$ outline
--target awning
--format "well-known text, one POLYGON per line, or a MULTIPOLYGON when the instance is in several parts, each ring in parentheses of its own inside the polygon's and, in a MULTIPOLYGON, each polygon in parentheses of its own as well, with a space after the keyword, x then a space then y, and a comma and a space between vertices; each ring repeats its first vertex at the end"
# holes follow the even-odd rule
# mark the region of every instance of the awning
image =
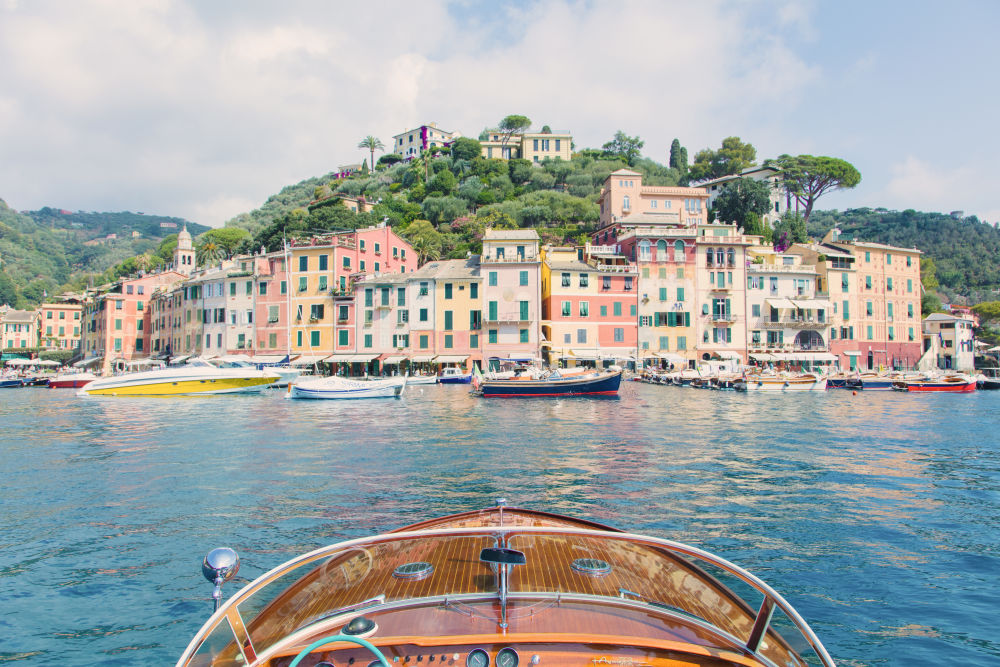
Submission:
POLYGON ((534 356, 531 356, 526 353, 515 353, 511 352, 513 353, 509 353, 507 359, 513 362, 521 362, 528 363, 533 362, 536 360, 534 356))
POLYGON ((764 300, 766 304, 776 309, 797 309, 798 307, 794 302, 786 298, 769 298, 764 300))
POLYGON ((258 364, 276 364, 284 362, 286 363, 289 357, 286 355, 257 355, 250 359, 251 363, 258 364))
POLYGON ((378 357, 380 355, 374 354, 364 354, 360 355, 356 354, 334 354, 321 359, 327 363, 367 363, 378 357))
POLYGON ((178 356, 170 357, 169 360, 170 365, 174 365, 179 364, 185 361, 195 355, 182 355, 178 356))
POLYGON ((624 360, 631 361, 635 361, 635 356, 626 351, 616 350, 602 350, 600 355, 601 359, 624 360))
POLYGON ((832 307, 830 301, 819 299, 793 299, 792 302, 797 308, 805 310, 812 310, 816 311, 821 309, 829 311, 832 307))
POLYGON ((657 353, 653 353, 653 355, 659 358, 675 364, 687 364, 687 359, 681 355, 670 353, 662 352, 657 353))
POLYGON ((749 357, 758 361, 773 361, 776 359, 774 355, 770 353, 750 353, 749 357))
POLYGON ((37 362, 35 360, 20 358, 15 358, 13 359, 8 359, 5 363, 10 366, 22 366, 33 365, 37 362))
POLYGON ((292 361, 290 365, 295 366, 308 366, 323 361, 324 357, 321 355, 303 355, 292 361))
POLYGON ((743 357, 738 352, 726 350, 712 352, 721 359, 740 359, 743 357))
POLYGON ((434 359, 433 355, 420 355, 412 357, 412 362, 417 363, 429 363, 434 359))
POLYGON ((842 354, 844 354, 847 356, 860 356, 862 352, 858 351, 846 351, 842 354))
POLYGON ((597 361, 600 357, 600 351, 597 349, 574 349, 570 352, 577 360, 592 361, 597 361))
POLYGON ((381 360, 382 365, 390 365, 399 364, 408 358, 404 356, 399 355, 395 356, 390 356, 381 360))
POLYGON ((436 363, 463 363, 468 357, 468 355, 438 355, 432 360, 436 363))
POLYGON ((78 368, 83 367, 88 367, 96 364, 102 361, 103 357, 92 357, 90 358, 75 362, 73 366, 78 368))
POLYGON ((37 361, 37 365, 42 366, 58 366, 62 365, 58 362, 53 360, 40 360, 42 361, 37 361))
POLYGON ((812 356, 814 361, 829 361, 833 362, 838 360, 837 356, 830 353, 814 353, 812 356))

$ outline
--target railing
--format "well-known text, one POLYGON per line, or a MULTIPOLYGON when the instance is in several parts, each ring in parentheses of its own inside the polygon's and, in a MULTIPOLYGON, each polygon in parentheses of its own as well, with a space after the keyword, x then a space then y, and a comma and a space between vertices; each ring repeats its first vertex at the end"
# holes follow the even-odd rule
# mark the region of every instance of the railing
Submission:
POLYGON ((513 257, 500 256, 502 257, 493 257, 485 255, 481 258, 481 262, 496 263, 532 263, 540 261, 537 256, 533 257, 527 257, 523 255, 516 255, 513 257))
POLYGON ((534 313, 530 311, 524 316, 518 311, 506 311, 508 312, 498 313, 495 318, 487 318, 486 322, 493 323, 531 322, 534 318, 534 313))
POLYGON ((756 322, 756 328, 768 329, 785 328, 797 328, 801 329, 820 328, 824 328, 830 325, 829 321, 812 318, 784 318, 774 321, 766 318, 762 318, 756 322))
MULTIPOLYGON (((692 615, 699 618, 699 624, 740 645, 755 656, 759 656, 775 610, 781 610, 824 667, 835 667, 834 661, 809 625, 779 593, 762 580, 735 564, 696 547, 669 540, 635 534, 576 528, 521 526, 486 526, 439 529, 394 533, 350 540, 316 550, 293 559, 264 574, 223 603, 200 629, 178 660, 177 667, 186 667, 211 661, 217 650, 208 639, 215 635, 233 637, 244 661, 253 662, 287 637, 283 634, 271 637, 262 633, 256 621, 264 605, 246 603, 256 595, 270 601, 283 591, 270 590, 315 569, 318 563, 352 552, 379 553, 378 546, 403 543, 394 550, 405 553, 407 542, 419 543, 447 538, 480 538, 497 539, 502 544, 510 544, 512 539, 523 535, 530 542, 549 536, 563 540, 575 537, 589 542, 600 541, 611 547, 622 542, 626 549, 645 548, 662 552, 664 557, 684 561, 689 560, 721 570, 762 595, 763 599, 753 619, 753 624, 747 637, 738 637, 727 630, 702 619, 702 611, 657 606, 655 612, 689 622, 692 615)), ((618 596, 592 595, 582 591, 531 591, 509 590, 510 598, 609 603, 636 606, 648 612, 650 605, 640 595, 621 589, 618 596)), ((363 602, 373 609, 411 608, 415 605, 443 604, 496 598, 496 592, 449 595, 449 590, 430 590, 425 587, 421 597, 404 597, 388 600, 383 595, 363 602)), ((347 619, 356 614, 356 609, 344 608, 339 615, 347 619)), ((337 614, 332 614, 328 620, 333 623, 337 614)))

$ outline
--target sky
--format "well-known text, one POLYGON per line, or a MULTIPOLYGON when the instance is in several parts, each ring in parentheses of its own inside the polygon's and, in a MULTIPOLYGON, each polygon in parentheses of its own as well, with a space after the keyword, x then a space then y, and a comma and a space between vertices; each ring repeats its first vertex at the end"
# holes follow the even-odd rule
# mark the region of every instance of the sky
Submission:
POLYGON ((1000 100, 1000 52, 993 45, 1000 15, 998 2, 865 1, 718 1, 564 0, 499 2, 464 0, 336 2, 309 0, 0 0, 0 198, 19 211, 47 206, 86 211, 143 211, 218 226, 236 215, 258 207, 283 187, 368 157, 356 144, 371 134, 390 147, 392 136, 428 122, 473 137, 508 114, 526 114, 535 124, 573 132, 576 148, 598 148, 619 130, 643 138, 643 155, 666 164, 674 137, 693 155, 735 135, 757 147, 758 161, 785 153, 835 156, 853 163, 863 175, 857 188, 825 195, 816 206, 822 210, 866 206, 946 212, 958 210, 991 222, 1000 221, 1000 207, 991 169, 1000 146, 993 119, 1000 100))

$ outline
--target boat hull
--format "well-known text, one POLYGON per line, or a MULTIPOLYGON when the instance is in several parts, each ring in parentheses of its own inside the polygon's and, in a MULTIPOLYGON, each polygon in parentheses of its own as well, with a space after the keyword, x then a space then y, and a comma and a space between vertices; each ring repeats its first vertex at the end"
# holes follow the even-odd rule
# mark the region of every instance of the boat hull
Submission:
POLYGON ((289 397, 299 399, 321 399, 342 400, 374 398, 392 398, 401 396, 406 384, 405 380, 400 381, 388 380, 348 380, 340 378, 320 378, 290 385, 289 397))
POLYGON ((938 392, 961 393, 968 393, 976 391, 977 387, 975 381, 959 383, 929 382, 910 382, 906 384, 906 392, 938 392))
POLYGON ((617 395, 621 383, 622 371, 611 373, 601 374, 595 377, 567 378, 552 380, 524 380, 520 379, 500 380, 482 380, 478 387, 478 392, 485 397, 509 398, 524 397, 543 397, 601 395, 617 395))
POLYGON ((796 391, 825 391, 827 386, 827 378, 808 379, 808 380, 797 378, 759 378, 749 377, 746 381, 746 387, 747 391, 789 392, 796 391))
POLYGON ((7 388, 17 388, 22 386, 22 380, 19 378, 14 378, 12 379, 6 379, 0 380, 0 389, 7 388))
POLYGON ((148 383, 101 386, 94 386, 100 381, 95 381, 81 387, 81 394, 96 396, 104 395, 115 396, 164 396, 171 395, 251 393, 259 392, 272 383, 272 378, 241 377, 237 378, 199 379, 153 382, 148 383))
POLYGON ((471 373, 464 375, 438 376, 438 383, 443 384, 467 384, 471 383, 472 377, 471 373))

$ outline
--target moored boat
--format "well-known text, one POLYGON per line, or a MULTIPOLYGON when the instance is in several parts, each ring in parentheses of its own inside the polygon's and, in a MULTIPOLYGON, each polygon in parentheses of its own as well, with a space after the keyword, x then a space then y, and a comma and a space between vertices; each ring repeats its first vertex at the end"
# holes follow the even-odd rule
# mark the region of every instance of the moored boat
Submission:
POLYGON ((2 376, 0 379, 0 389, 7 388, 17 388, 21 387, 23 383, 21 378, 17 376, 2 376))
POLYGON ((439 384, 469 384, 472 380, 472 373, 457 367, 447 367, 442 369, 437 377, 439 384))
POLYGON ((400 396, 407 383, 407 377, 396 377, 385 379, 344 378, 337 376, 330 376, 297 381, 289 386, 289 397, 305 399, 343 399, 388 398, 400 396))
POLYGON ((423 385, 438 384, 438 375, 428 375, 418 374, 416 375, 411 375, 407 376, 407 386, 418 385, 423 385))
POLYGON ((223 394, 259 392, 278 379, 278 374, 267 371, 261 371, 251 368, 217 368, 205 362, 187 365, 113 376, 95 380, 83 386, 78 393, 82 396, 157 396, 191 394, 223 394))
POLYGON ((1000 389, 1000 368, 981 368, 977 379, 977 390, 996 390, 1000 389))
POLYGON ((897 381, 894 385, 894 389, 910 392, 940 392, 967 393, 976 391, 977 381, 968 375, 960 374, 952 374, 939 377, 926 377, 897 381))
POLYGON ((75 373, 68 373, 57 375, 50 380, 48 386, 51 388, 80 388, 93 381, 98 379, 98 376, 89 372, 77 372, 75 373))
POLYGON ((519 376, 503 379, 493 379, 483 378, 477 375, 473 382, 475 393, 485 397, 543 397, 597 395, 617 395, 620 386, 622 375, 622 370, 612 370, 565 376, 556 370, 543 374, 539 377, 529 377, 519 376))
POLYGON ((821 665, 832 667, 835 663, 807 623, 777 591, 741 567, 695 547, 655 537, 626 533, 600 524, 543 512, 501 506, 425 521, 381 535, 342 542, 304 554, 270 570, 220 605, 222 586, 239 572, 239 557, 229 548, 214 549, 204 560, 201 571, 215 586, 216 611, 196 634, 177 662, 177 667, 238 665, 280 667, 300 665, 443 665, 457 667, 510 667, 544 665, 699 665, 757 667, 821 665), (780 631, 771 620, 776 611, 785 621, 780 631), (758 599, 746 600, 735 591, 752 592, 758 599))
POLYGON ((825 391, 827 383, 827 378, 813 373, 806 373, 799 375, 776 375, 770 374, 748 375, 746 379, 746 391, 825 391))

